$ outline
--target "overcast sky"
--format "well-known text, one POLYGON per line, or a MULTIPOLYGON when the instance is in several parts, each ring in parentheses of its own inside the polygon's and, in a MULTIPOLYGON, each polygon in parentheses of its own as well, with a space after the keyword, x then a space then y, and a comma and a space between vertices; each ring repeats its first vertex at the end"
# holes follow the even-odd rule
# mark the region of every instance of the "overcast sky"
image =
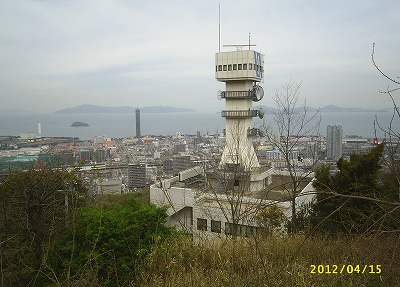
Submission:
MULTIPOLYGON (((19 110, 46 112, 81 104, 146 106, 151 105, 167 105, 192 108, 201 111, 214 111, 223 105, 217 98, 217 90, 223 86, 214 79, 214 54, 218 48, 218 1, 147 1, 111 0, 64 1, 60 0, 1 0, 0 8, 0 110, 19 110)), ((289 80, 302 81, 302 95, 312 107, 333 104, 349 107, 387 107, 391 104, 386 97, 378 94, 377 90, 386 88, 388 83, 379 76, 372 66, 370 58, 372 43, 376 42, 376 59, 388 73, 400 76, 400 14, 400 1, 348 1, 221 1, 222 31, 222 44, 246 43, 250 31, 257 50, 265 54, 264 104, 272 105, 271 97, 276 89, 289 80)))

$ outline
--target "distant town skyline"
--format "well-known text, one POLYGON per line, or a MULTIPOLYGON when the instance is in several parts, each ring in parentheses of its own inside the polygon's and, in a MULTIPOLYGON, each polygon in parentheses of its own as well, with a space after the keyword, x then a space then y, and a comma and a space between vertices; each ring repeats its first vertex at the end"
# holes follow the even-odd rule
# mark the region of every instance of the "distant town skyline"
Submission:
MULTIPOLYGON (((219 110, 223 105, 223 101, 216 101, 217 91, 224 86, 214 80, 214 58, 218 48, 218 1, 156 1, 148 2, 126 1, 3 1, 0 5, 0 75, 0 110, 20 110, 38 112, 52 112, 59 109, 84 104, 92 104, 108 106, 155 106, 162 105, 191 108, 201 111, 219 110)), ((389 74, 400 76, 398 51, 400 38, 397 28, 400 22, 397 12, 400 7, 399 1, 257 1, 235 2, 221 1, 222 44, 247 43, 249 31, 257 49, 265 54, 264 104, 271 107, 274 91, 290 80, 302 82, 301 96, 307 98, 307 104, 317 107, 331 104, 345 107, 384 108, 391 106, 390 99, 377 91, 387 88, 388 84, 371 65, 372 42, 376 42, 376 60, 389 74)))

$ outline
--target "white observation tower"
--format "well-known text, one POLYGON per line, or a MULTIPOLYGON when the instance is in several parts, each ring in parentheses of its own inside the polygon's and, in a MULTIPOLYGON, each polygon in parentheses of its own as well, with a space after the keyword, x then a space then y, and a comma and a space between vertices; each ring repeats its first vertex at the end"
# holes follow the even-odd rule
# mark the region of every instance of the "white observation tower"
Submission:
POLYGON ((260 53, 250 49, 252 45, 248 45, 229 45, 237 48, 237 51, 221 52, 216 53, 215 58, 215 72, 217 81, 225 82, 225 91, 220 92, 219 97, 225 100, 225 110, 222 111, 222 115, 226 120, 226 141, 220 164, 220 168, 228 167, 230 165, 237 165, 247 171, 251 171, 260 167, 257 157, 254 150, 251 137, 255 129, 252 129, 252 117, 263 117, 263 111, 252 109, 252 103, 260 101, 264 93, 262 87, 258 84, 263 80, 264 62, 264 56, 260 53), (248 50, 241 49, 248 46, 248 50))

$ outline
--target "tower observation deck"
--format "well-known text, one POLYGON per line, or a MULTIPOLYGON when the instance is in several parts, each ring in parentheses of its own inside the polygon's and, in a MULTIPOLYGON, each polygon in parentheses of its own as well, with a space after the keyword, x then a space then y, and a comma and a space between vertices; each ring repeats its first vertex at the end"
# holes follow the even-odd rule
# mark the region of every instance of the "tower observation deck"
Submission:
POLYGON ((264 55, 251 49, 249 44, 249 50, 242 50, 216 53, 215 58, 215 74, 218 81, 225 82, 225 91, 220 92, 219 97, 225 100, 225 107, 221 115, 226 119, 226 141, 220 164, 220 169, 233 164, 238 165, 245 170, 249 171, 260 167, 251 139, 252 119, 254 117, 262 118, 264 114, 261 110, 252 109, 252 103, 260 101, 263 97, 264 93, 262 87, 258 84, 263 80, 264 68, 264 55))

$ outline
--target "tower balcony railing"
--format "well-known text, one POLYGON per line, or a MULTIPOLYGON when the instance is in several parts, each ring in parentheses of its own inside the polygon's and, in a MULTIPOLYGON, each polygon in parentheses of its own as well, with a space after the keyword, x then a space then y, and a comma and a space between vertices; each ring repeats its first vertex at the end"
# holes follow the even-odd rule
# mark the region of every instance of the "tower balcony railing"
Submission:
POLYGON ((248 109, 250 110, 238 110, 222 111, 221 113, 222 117, 229 118, 243 118, 258 117, 262 118, 264 114, 263 111, 259 110, 252 110, 248 109))
POLYGON ((251 90, 243 91, 220 91, 218 95, 219 100, 220 99, 250 99, 255 102, 256 102, 260 101, 263 97, 264 93, 262 87, 258 85, 255 85, 251 90))
POLYGON ((253 94, 252 90, 247 90, 249 91, 221 91, 219 96, 220 96, 221 99, 251 99, 253 98, 253 94))

